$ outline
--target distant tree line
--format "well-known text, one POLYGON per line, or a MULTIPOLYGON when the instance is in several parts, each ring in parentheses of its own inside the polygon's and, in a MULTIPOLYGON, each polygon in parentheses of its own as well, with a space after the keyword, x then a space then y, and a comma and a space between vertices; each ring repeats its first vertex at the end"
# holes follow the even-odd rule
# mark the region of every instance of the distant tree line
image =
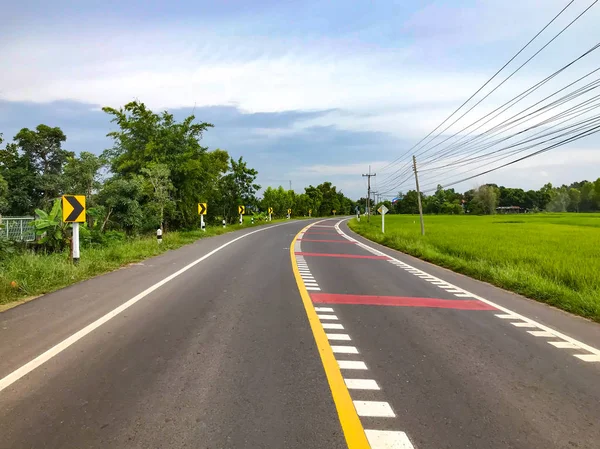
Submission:
POLYGON ((295 215, 306 215, 311 208, 314 215, 328 215, 334 210, 348 214, 355 204, 328 182, 315 187, 310 186, 300 195, 281 189, 266 188, 263 199, 256 197, 260 187, 255 181, 259 173, 242 159, 234 159, 223 149, 210 150, 201 144, 203 134, 214 126, 207 122, 197 122, 193 114, 178 122, 169 112, 154 113, 138 100, 119 108, 102 108, 117 128, 107 135, 112 139, 112 146, 99 155, 84 151, 78 154, 64 149, 67 137, 60 128, 41 124, 34 129, 24 128, 15 135, 12 142, 4 144, 0 133, 0 214, 11 216, 33 215, 36 210, 51 211, 56 200, 63 194, 85 194, 87 203, 88 221, 85 227, 92 237, 101 241, 104 234, 111 231, 132 235, 155 231, 159 226, 170 230, 199 228, 198 202, 208 202, 207 223, 214 223, 223 219, 232 222, 237 220, 239 205, 250 206, 250 212, 273 207, 277 216, 283 216, 289 207, 295 215))
MULTIPOLYGON (((495 214, 498 207, 517 207, 522 210, 533 211, 566 212, 600 212, 600 177, 595 182, 587 181, 582 181, 556 187, 549 183, 538 190, 525 190, 518 188, 512 188, 491 184, 487 184, 460 194, 453 189, 444 189, 440 185, 432 195, 422 195, 423 212, 429 214, 495 214)), ((405 193, 399 192, 397 202, 384 201, 380 204, 385 204, 392 213, 409 214, 418 214, 418 199, 416 190, 411 190, 405 193)), ((364 207, 366 199, 362 199, 358 201, 364 207)))

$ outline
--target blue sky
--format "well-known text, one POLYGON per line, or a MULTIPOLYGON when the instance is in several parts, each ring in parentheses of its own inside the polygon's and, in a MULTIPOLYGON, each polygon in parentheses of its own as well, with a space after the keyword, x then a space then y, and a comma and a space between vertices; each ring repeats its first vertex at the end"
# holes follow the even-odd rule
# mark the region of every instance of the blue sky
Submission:
MULTIPOLYGON (((206 146, 226 149, 235 157, 242 155, 260 172, 258 182, 265 186, 292 180, 294 189, 330 179, 351 196, 359 197, 365 188, 364 173, 370 163, 377 171, 419 141, 486 80, 568 2, 559 0, 483 1, 281 1, 69 1, 14 1, 2 6, 0 48, 4 63, 0 93, 0 130, 8 141, 21 128, 44 123, 62 128, 68 134, 67 149, 99 152, 111 145, 104 135, 112 129, 107 116, 99 110, 103 106, 118 107, 137 97, 155 110, 167 109, 181 117, 193 110, 199 119, 216 125, 204 136, 206 146)), ((535 188, 547 182, 558 184, 599 177, 598 139, 592 137, 458 186, 462 191, 484 182, 535 188)), ((505 85, 457 125, 468 124, 554 71, 595 44, 600 7, 593 9, 505 85)), ((538 94, 544 95, 600 64, 598 55, 592 55, 538 94)), ((521 62, 592 2, 577 0, 521 62)), ((405 190, 412 187, 411 181, 398 185, 390 175, 407 161, 403 161, 376 176, 382 188, 405 190)), ((449 179, 451 174, 423 174, 426 185, 449 179)))

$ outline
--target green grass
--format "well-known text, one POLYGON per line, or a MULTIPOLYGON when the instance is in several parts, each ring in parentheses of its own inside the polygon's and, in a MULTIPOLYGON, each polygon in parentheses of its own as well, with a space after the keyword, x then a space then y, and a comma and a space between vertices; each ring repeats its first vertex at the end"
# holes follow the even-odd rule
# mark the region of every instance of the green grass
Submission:
POLYGON ((372 217, 370 224, 364 217, 359 224, 354 218, 349 224, 354 231, 376 242, 470 276, 600 322, 600 214, 537 214, 533 215, 459 216, 425 216, 426 235, 422 238, 420 231, 419 217, 408 215, 387 215, 385 221, 386 234, 381 234, 381 217, 372 217))
MULTIPOLYGON (((229 226, 224 229, 220 226, 216 227, 208 227, 206 232, 199 230, 180 232, 168 232, 164 234, 162 244, 158 246, 155 236, 151 236, 118 242, 102 247, 81 248, 80 262, 77 266, 73 265, 68 258, 68 253, 47 254, 37 254, 30 252, 14 255, 0 262, 0 311, 3 305, 25 298, 51 292, 75 283, 119 268, 125 265, 139 261, 194 242, 199 239, 218 235, 240 229, 260 225, 259 223, 251 225, 247 217, 245 224, 229 226)), ((282 222, 287 220, 272 220, 282 222)))

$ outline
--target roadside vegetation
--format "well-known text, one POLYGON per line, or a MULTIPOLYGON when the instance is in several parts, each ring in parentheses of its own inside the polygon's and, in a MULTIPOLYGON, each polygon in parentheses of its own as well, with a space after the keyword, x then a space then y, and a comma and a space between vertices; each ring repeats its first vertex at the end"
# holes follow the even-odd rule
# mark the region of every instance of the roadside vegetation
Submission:
POLYGON ((381 216, 373 216, 368 223, 364 216, 359 223, 355 218, 348 223, 352 230, 374 241, 439 265, 571 312, 600 322, 600 214, 541 213, 537 214, 516 214, 481 216, 458 215, 454 216, 432 215, 425 216, 426 236, 420 236, 419 215, 386 215, 385 220, 385 234, 381 234, 381 216))
MULTIPOLYGON (((201 144, 203 135, 213 127, 212 123, 197 121, 193 114, 179 121, 169 112, 154 113, 137 100, 118 109, 106 107, 108 136, 113 144, 101 154, 82 151, 78 154, 64 148, 68 139, 60 128, 41 124, 32 129, 24 128, 0 149, 0 215, 6 217, 35 217, 35 221, 20 221, 16 235, 11 235, 0 223, 0 304, 50 291, 205 237, 222 233, 223 220, 228 226, 227 231, 238 228, 238 206, 246 206, 245 225, 265 223, 272 207, 274 220, 286 217, 290 208, 292 217, 329 215, 335 210, 339 215, 354 212, 355 203, 329 182, 306 187, 303 193, 269 187, 259 196, 258 171, 247 164, 243 157, 233 158, 225 149, 208 149, 201 144), (72 226, 62 222, 60 198, 63 194, 86 195, 87 221, 80 226, 81 260, 77 267, 68 260, 72 226), (207 203, 206 234, 201 231, 197 203, 207 203), (163 245, 157 246, 155 235, 159 227, 163 232, 163 245), (34 241, 23 242, 23 228, 35 237, 34 241)), ((0 132, 0 146, 5 142, 0 132)))

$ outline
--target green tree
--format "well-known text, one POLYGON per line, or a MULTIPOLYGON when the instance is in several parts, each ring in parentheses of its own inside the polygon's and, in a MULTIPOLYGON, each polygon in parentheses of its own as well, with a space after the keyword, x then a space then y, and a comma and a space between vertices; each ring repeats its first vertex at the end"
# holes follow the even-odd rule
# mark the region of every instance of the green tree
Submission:
POLYGON ((163 229, 165 208, 173 204, 171 197, 173 186, 170 179, 170 171, 166 164, 151 163, 146 167, 142 168, 142 172, 144 176, 150 191, 150 196, 158 209, 159 215, 159 221, 161 230, 163 229))
POLYGON ((106 164, 103 158, 92 153, 83 151, 77 156, 69 156, 65 164, 63 175, 64 179, 65 193, 86 195, 87 207, 93 207, 93 194, 99 190, 101 186, 101 177, 100 170, 106 164))
POLYGON ((237 215, 238 206, 243 205, 249 205, 257 203, 255 192, 260 189, 260 185, 254 183, 258 173, 256 170, 248 167, 246 163, 241 156, 237 162, 231 157, 229 172, 220 179, 221 204, 226 219, 232 221, 237 215))
POLYGON ((571 212, 579 212, 579 207, 581 200, 581 193, 578 189, 574 188, 569 188, 568 191, 569 199, 569 203, 568 210, 571 212))
POLYGON ((478 214, 483 214, 488 215, 495 214, 498 203, 498 188, 492 185, 482 185, 475 192, 473 200, 471 202, 472 212, 478 214))
POLYGON ((135 234, 142 228, 143 222, 143 211, 140 203, 143 193, 143 180, 137 176, 130 179, 116 177, 108 180, 98 195, 98 203, 104 208, 104 215, 100 229, 100 233, 111 227, 122 229, 131 234, 135 234))
POLYGON ((7 198, 7 204, 4 211, 8 215, 33 215, 34 210, 40 202, 38 188, 38 178, 30 159, 27 155, 20 153, 16 144, 7 144, 5 149, 0 149, 0 174, 6 182, 10 193, 7 198))
POLYGON ((64 165, 69 157, 74 154, 62 149, 62 143, 66 141, 66 137, 60 128, 56 127, 53 128, 43 124, 39 124, 34 131, 27 128, 21 129, 14 138, 15 144, 22 153, 28 160, 37 176, 37 185, 36 187, 40 194, 39 200, 36 205, 40 207, 46 203, 51 202, 62 193, 63 181, 62 175, 64 165))
POLYGON ((8 183, 0 174, 0 214, 1 214, 7 210, 8 206, 8 183))

